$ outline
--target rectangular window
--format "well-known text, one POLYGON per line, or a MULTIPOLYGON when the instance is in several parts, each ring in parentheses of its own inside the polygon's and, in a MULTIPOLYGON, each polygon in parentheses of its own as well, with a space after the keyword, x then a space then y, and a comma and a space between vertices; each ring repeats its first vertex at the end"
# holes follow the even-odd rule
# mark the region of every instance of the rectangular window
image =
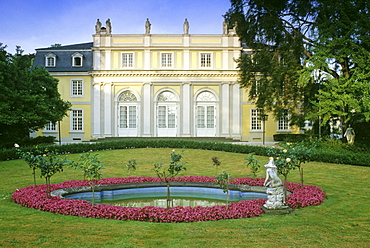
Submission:
POLYGON ((210 68, 211 66, 211 53, 201 53, 200 56, 200 66, 203 68, 210 68))
POLYGON ((82 58, 80 57, 74 57, 73 60, 73 66, 77 67, 81 67, 82 65, 82 58))
POLYGON ((158 106, 158 127, 161 128, 165 128, 167 127, 166 122, 166 106, 158 106))
POLYGON ((288 112, 286 109, 283 114, 280 118, 278 122, 278 130, 289 130, 289 117, 288 112))
POLYGON ((172 67, 172 53, 162 53, 161 56, 161 67, 172 67))
POLYGON ((261 87, 261 84, 259 80, 254 80, 252 83, 250 90, 250 95, 253 97, 257 97, 261 87))
POLYGON ((261 130, 262 128, 262 122, 261 122, 258 109, 251 109, 251 130, 261 130))
POLYGON ((56 123, 53 123, 51 122, 45 126, 44 130, 47 131, 56 131, 56 123))
POLYGON ((197 124, 197 127, 200 128, 205 128, 205 107, 203 106, 198 106, 197 124))
POLYGON ((72 131, 83 131, 83 110, 72 110, 72 131))
POLYGON ((47 57, 46 62, 46 67, 55 67, 55 58, 53 57, 47 57))
POLYGON ((215 110, 214 106, 207 106, 207 128, 214 128, 214 122, 215 110))
POLYGON ((71 96, 74 97, 79 97, 83 96, 83 80, 72 80, 71 83, 71 96))
POLYGON ((123 53, 122 56, 122 67, 127 67, 132 68, 133 66, 133 53, 123 53))

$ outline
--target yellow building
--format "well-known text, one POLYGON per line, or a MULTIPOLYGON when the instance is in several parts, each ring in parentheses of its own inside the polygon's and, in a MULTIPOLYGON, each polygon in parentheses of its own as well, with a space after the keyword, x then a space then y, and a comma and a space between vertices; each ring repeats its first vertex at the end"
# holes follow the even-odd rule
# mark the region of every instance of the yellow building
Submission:
POLYGON ((63 142, 111 137, 221 137, 246 141, 272 141, 275 133, 287 133, 291 132, 287 117, 275 122, 271 116, 265 123, 261 119, 255 105, 250 101, 246 90, 240 88, 236 60, 244 49, 235 33, 224 25, 222 35, 201 35, 189 34, 189 25, 185 19, 183 34, 164 35, 150 33, 151 25, 148 19, 145 25, 145 34, 113 34, 110 20, 108 19, 104 28, 98 19, 96 26, 96 32, 93 36, 93 42, 65 46, 36 49, 35 65, 43 65, 59 82, 59 90, 63 99, 72 102, 72 112, 58 125, 51 124, 42 131, 43 135, 61 136, 63 142))

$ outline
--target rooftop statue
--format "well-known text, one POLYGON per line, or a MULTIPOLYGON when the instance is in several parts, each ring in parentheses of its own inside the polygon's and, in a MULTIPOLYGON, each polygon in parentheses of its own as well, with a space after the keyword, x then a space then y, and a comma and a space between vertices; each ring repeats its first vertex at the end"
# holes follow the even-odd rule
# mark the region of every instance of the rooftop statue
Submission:
POLYGON ((189 23, 187 19, 187 17, 184 22, 184 34, 187 34, 185 35, 189 34, 189 23))
POLYGON ((102 25, 102 24, 98 18, 95 26, 96 32, 96 34, 100 34, 101 29, 102 25))
POLYGON ((150 34, 151 24, 148 18, 147 19, 145 25, 146 34, 150 34))
POLYGON ((223 35, 227 35, 229 31, 228 30, 228 24, 225 19, 223 22, 223 35))
POLYGON ((111 22, 109 18, 106 22, 106 32, 107 34, 111 34, 112 29, 111 24, 111 22))

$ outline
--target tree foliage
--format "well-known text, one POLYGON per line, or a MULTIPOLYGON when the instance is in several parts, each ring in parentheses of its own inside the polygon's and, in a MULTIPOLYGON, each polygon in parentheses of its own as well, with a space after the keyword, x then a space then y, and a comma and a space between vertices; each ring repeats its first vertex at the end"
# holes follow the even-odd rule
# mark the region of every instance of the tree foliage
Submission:
POLYGON ((34 55, 22 55, 20 52, 14 55, 7 53, 4 46, 0 43, 0 85, 1 89, 0 94, 0 128, 1 132, 0 137, 0 141, 10 141, 11 144, 18 142, 19 138, 27 136, 30 131, 34 131, 44 127, 47 123, 60 121, 64 117, 71 106, 69 102, 62 100, 58 91, 58 80, 54 78, 43 68, 37 67, 31 68, 34 55))
POLYGON ((230 26, 236 26, 237 33, 246 48, 244 53, 238 61, 240 72, 240 82, 243 88, 249 89, 249 97, 256 102, 257 107, 267 111, 272 111, 277 118, 283 115, 284 109, 288 109, 294 125, 306 118, 305 114, 312 118, 322 115, 325 124, 331 117, 340 117, 347 122, 351 117, 351 112, 361 113, 366 121, 370 121, 369 92, 369 72, 370 44, 369 27, 370 21, 368 0, 340 0, 336 1, 322 0, 286 0, 276 1, 254 0, 232 0, 230 10, 225 14, 230 26))

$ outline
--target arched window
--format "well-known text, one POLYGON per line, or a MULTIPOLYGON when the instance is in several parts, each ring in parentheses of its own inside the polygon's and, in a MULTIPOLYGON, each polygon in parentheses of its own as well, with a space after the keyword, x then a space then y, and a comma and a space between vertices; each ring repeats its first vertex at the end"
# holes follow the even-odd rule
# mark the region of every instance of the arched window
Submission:
POLYGON ((121 102, 132 102, 137 101, 137 97, 130 91, 129 90, 122 92, 119 96, 118 101, 121 102))
POLYGON ((196 102, 197 101, 216 101, 216 98, 214 94, 210 92, 206 91, 205 91, 201 93, 197 96, 196 102))
POLYGON ((169 91, 165 91, 161 93, 158 96, 158 101, 176 101, 176 98, 175 94, 169 91))

